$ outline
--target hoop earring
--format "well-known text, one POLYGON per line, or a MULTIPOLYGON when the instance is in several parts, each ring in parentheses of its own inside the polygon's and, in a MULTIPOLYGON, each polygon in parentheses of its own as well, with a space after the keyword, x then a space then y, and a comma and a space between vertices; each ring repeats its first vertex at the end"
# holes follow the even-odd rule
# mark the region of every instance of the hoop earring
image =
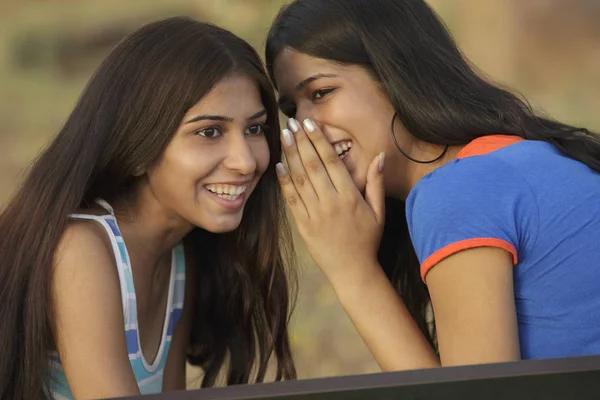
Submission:
POLYGON ((415 159, 408 155, 399 145, 395 136, 394 127, 394 123, 398 113, 395 113, 392 119, 391 126, 391 134, 395 145, 399 152, 408 159, 416 163, 424 164, 428 164, 436 162, 440 160, 447 152, 449 148, 449 145, 446 145, 441 155, 436 158, 432 160, 424 161, 415 159))

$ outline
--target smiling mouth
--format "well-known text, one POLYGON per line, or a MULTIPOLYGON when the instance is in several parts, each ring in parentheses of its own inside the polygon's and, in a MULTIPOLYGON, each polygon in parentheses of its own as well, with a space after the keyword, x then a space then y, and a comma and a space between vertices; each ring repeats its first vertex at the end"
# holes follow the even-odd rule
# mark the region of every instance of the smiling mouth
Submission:
POLYGON ((350 151, 352 147, 352 141, 340 141, 333 144, 334 148, 338 155, 341 159, 345 158, 346 156, 350 151))
POLYGON ((248 184, 241 185, 221 184, 209 184, 204 186, 207 190, 211 192, 221 198, 232 201, 237 199, 244 194, 250 185, 248 184))

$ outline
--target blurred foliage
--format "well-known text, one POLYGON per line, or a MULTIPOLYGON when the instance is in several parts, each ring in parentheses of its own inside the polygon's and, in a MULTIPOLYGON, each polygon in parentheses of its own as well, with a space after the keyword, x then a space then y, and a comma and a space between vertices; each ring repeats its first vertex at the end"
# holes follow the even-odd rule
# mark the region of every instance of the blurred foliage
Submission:
MULTIPOLYGON (((8 199, 30 162, 61 126, 94 68, 118 40, 144 23, 171 15, 188 15, 218 24, 245 38, 262 53, 268 26, 285 0, 105 0, 101 1, 65 0, 0 0, 0 206, 8 199)), ((510 86, 527 96, 534 106, 559 119, 600 131, 600 36, 600 0, 501 0, 491 1, 469 0, 428 0, 443 18, 466 54, 481 71, 495 81, 510 86)), ((377 367, 320 273, 312 264, 299 242, 302 265, 299 301, 293 320, 293 341, 300 378, 375 372, 377 367)))

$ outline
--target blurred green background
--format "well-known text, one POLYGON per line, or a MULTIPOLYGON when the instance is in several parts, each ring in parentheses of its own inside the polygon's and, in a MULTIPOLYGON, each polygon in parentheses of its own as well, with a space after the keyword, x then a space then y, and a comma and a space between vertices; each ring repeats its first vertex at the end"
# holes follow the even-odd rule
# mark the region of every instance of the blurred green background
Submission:
MULTIPOLYGON (((18 185, 30 162, 59 129, 94 69, 117 41, 143 24, 156 19, 176 15, 188 15, 218 24, 245 38, 262 53, 266 34, 270 23, 280 6, 286 2, 281 0, 37 0, 0 0, 0 209, 18 185)), ((559 119, 600 131, 600 7, 600 0, 429 0, 445 21, 465 53, 482 72, 499 83, 508 85, 527 96, 534 106, 559 119)), ((338 304, 332 291, 306 255, 302 254, 299 300, 293 322, 293 344, 300 378, 378 372, 377 367, 338 304)), ((196 371, 190 371, 190 387, 196 386, 196 371)))

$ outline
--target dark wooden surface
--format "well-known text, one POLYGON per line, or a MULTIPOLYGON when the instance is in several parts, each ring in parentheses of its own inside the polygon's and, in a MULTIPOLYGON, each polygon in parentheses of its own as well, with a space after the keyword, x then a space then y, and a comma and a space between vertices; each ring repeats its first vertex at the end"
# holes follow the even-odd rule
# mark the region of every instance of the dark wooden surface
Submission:
POLYGON ((572 358, 522 361, 518 362, 397 372, 314 379, 249 385, 245 385, 142 396, 127 398, 131 400, 274 400, 389 400, 393 399, 412 400, 463 400, 468 399, 487 400, 531 400, 574 399, 579 400, 600 399, 600 356, 590 356, 572 358))

